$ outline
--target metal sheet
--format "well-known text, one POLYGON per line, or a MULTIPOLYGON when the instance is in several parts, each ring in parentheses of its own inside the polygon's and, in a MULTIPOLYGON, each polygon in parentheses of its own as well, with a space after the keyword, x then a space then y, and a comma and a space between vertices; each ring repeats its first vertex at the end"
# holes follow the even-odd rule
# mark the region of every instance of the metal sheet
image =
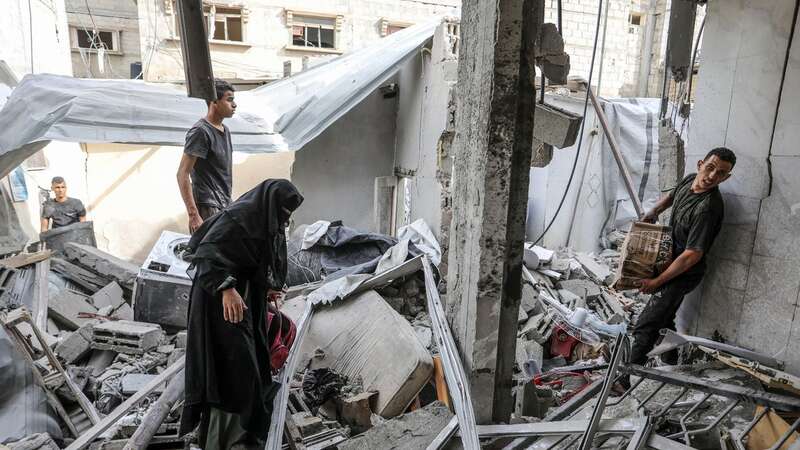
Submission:
POLYGON ((767 365, 771 367, 778 368, 784 366, 781 362, 773 357, 735 346, 714 341, 709 339, 688 335, 678 333, 668 329, 664 335, 661 343, 648 353, 648 356, 656 356, 677 348, 687 344, 702 346, 718 350, 767 365))

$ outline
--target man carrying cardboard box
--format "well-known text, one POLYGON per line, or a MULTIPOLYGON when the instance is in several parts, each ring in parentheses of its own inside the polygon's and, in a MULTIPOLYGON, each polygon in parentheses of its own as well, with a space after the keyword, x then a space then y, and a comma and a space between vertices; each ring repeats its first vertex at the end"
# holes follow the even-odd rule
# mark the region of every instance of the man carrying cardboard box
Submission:
POLYGON ((671 222, 674 259, 664 271, 654 278, 641 280, 639 287, 641 292, 653 295, 640 315, 633 332, 635 340, 629 362, 642 365, 647 359, 647 354, 655 344, 662 328, 675 329, 675 317, 685 295, 689 294, 701 281, 705 271, 707 254, 720 230, 724 214, 724 202, 717 186, 728 179, 736 162, 736 156, 730 149, 719 147, 711 150, 704 159, 697 162, 697 173, 688 175, 666 196, 659 200, 655 207, 644 216, 643 221, 654 223, 660 214, 672 206, 671 222))

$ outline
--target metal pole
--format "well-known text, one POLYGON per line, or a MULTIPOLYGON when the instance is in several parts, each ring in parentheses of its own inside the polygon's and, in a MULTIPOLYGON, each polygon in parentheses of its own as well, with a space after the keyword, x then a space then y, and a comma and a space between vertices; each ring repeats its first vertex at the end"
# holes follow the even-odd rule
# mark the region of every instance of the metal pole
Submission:
POLYGON ((599 427, 609 394, 616 377, 615 376, 618 367, 621 362, 623 350, 627 341, 627 337, 624 333, 620 333, 616 339, 616 345, 608 369, 604 378, 603 385, 586 432, 583 434, 579 448, 581 450, 591 450, 594 437, 599 427))
POLYGON ((643 217, 645 213, 642 205, 636 193, 630 173, 619 149, 619 146, 609 127, 607 119, 595 95, 590 86, 588 86, 587 91, 603 130, 611 148, 613 155, 620 171, 627 191, 639 218, 643 217))

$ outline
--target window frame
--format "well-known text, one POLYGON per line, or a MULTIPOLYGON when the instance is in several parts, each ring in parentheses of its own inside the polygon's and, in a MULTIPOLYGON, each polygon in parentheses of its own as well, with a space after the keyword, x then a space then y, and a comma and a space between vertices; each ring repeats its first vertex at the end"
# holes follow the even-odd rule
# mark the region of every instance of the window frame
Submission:
POLYGON ((385 37, 394 34, 389 32, 389 28, 399 28, 399 30, 393 32, 397 32, 414 25, 414 23, 404 21, 392 20, 388 18, 381 18, 379 25, 379 31, 380 37, 385 37))
POLYGON ((303 11, 286 10, 286 24, 288 31, 288 43, 285 47, 286 50, 291 50, 318 53, 328 53, 341 54, 340 43, 340 35, 343 16, 335 14, 303 11), (333 47, 329 47, 302 45, 294 44, 294 29, 297 25, 304 28, 304 40, 308 43, 308 29, 315 29, 319 30, 317 37, 318 44, 322 44, 322 29, 333 31, 333 47), (330 21, 330 24, 319 24, 320 21, 330 21))
POLYGON ((91 29, 86 27, 74 25, 69 25, 70 37, 70 47, 73 52, 78 52, 83 51, 93 53, 97 53, 98 49, 90 47, 79 47, 78 33, 84 33, 88 32, 97 33, 104 32, 111 33, 112 39, 112 49, 106 48, 105 50, 106 54, 115 55, 123 55, 123 52, 121 48, 121 30, 102 28, 91 29))
MULTIPOLYGON (((249 20, 250 11, 243 3, 224 3, 204 0, 202 3, 207 35, 209 44, 220 44, 238 46, 249 46, 247 39, 247 24, 249 20), (240 22, 241 32, 241 40, 232 40, 228 39, 228 23, 225 19, 225 35, 226 39, 215 39, 210 27, 212 14, 213 9, 214 25, 214 30, 216 33, 216 23, 219 17, 216 12, 216 8, 220 8, 230 10, 238 10, 238 13, 221 13, 220 16, 224 18, 231 17, 238 17, 240 22)), ((173 15, 173 27, 171 39, 180 40, 180 27, 175 0, 165 0, 169 6, 166 10, 167 15, 173 15)))

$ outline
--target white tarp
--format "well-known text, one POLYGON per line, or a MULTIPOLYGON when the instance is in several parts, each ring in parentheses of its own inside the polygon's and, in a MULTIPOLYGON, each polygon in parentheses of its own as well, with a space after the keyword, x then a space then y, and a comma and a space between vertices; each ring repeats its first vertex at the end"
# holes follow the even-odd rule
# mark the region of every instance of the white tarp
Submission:
MULTIPOLYGON (((635 212, 608 144, 590 102, 586 117, 581 154, 568 195, 554 223, 540 244, 551 249, 568 246, 578 251, 589 252, 598 250, 602 235, 635 219, 635 212)), ((646 210, 659 198, 658 181, 658 120, 660 100, 651 98, 624 98, 620 99, 603 99, 601 103, 631 174, 635 189, 646 210)), ((527 240, 536 240, 555 213, 564 191, 570 174, 577 146, 577 140, 576 145, 565 149, 554 149, 553 160, 546 168, 531 168, 527 229, 527 240)), ((582 115, 583 99, 548 94, 546 102, 582 115)))
MULTIPOLYGON (((4 176, 16 165, 52 140, 91 143, 108 142, 183 146, 186 130, 207 112, 204 101, 187 97, 184 91, 174 86, 156 85, 134 80, 79 79, 54 75, 27 75, 12 92, 0 113, 0 176, 4 176)), ((296 75, 250 91, 238 92, 236 96, 238 105, 236 117, 225 121, 231 130, 235 152, 262 153, 299 150, 391 77, 403 63, 431 38, 441 19, 407 28, 380 40, 374 44, 313 67, 296 75)))

